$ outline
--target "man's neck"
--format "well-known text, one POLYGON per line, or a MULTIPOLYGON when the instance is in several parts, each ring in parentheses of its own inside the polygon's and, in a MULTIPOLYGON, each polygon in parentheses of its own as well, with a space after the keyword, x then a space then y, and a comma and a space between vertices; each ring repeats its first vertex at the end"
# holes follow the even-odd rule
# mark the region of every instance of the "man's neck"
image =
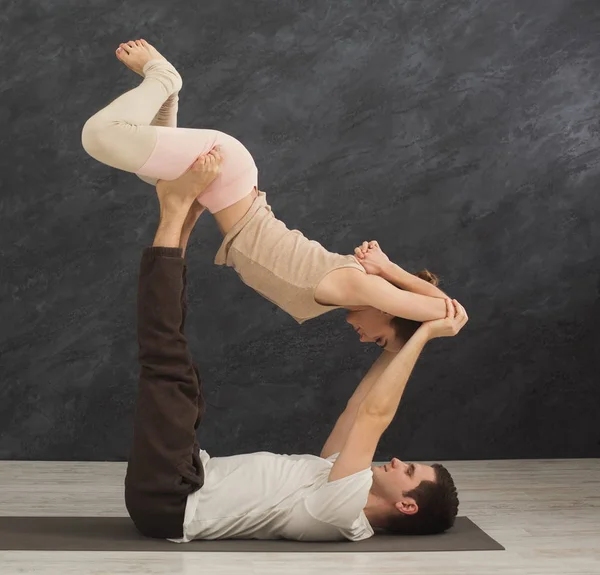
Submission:
POLYGON ((373 528, 385 528, 390 511, 389 505, 381 498, 370 491, 368 497, 367 503, 363 510, 369 522, 373 528))

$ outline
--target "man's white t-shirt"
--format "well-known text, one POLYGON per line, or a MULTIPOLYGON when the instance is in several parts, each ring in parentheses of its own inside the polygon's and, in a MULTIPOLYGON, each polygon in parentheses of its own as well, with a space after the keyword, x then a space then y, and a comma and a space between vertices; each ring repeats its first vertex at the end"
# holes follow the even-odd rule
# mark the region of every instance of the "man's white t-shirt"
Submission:
POLYGON ((375 534, 363 511, 372 483, 372 472, 370 468, 336 481, 328 482, 328 475, 339 453, 325 459, 311 455, 281 455, 263 452, 226 457, 211 458, 205 451, 199 451, 205 472, 205 482, 201 489, 188 496, 185 514, 183 538, 172 541, 186 542, 196 539, 220 539, 224 538, 289 539, 307 541, 362 540, 375 534))

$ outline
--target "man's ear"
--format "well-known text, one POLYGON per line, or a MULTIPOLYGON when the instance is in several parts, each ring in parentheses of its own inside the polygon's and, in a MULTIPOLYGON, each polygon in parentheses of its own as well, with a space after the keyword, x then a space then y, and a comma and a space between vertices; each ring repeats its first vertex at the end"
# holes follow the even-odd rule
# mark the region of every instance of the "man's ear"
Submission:
POLYGON ((416 502, 413 498, 408 497, 399 501, 395 504, 395 508, 401 513, 408 515, 415 515, 418 511, 418 506, 416 502))

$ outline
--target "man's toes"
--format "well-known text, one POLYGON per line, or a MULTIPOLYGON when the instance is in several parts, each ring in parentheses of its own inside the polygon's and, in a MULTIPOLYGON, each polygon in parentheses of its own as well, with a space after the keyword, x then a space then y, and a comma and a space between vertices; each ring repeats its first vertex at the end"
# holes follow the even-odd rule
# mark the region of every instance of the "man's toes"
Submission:
POLYGON ((128 44, 127 45, 131 48, 135 48, 136 45, 134 41, 130 41, 126 43, 128 44))
POLYGON ((148 46, 149 48, 149 44, 143 39, 140 40, 140 41, 143 46, 147 48, 148 46))
POLYGON ((199 156, 201 157, 196 158, 195 162, 193 163, 191 167, 191 171, 198 171, 202 169, 203 169, 204 163, 204 156, 199 156))
POLYGON ((131 49, 129 45, 127 44, 122 43, 119 47, 125 54, 129 54, 131 49))

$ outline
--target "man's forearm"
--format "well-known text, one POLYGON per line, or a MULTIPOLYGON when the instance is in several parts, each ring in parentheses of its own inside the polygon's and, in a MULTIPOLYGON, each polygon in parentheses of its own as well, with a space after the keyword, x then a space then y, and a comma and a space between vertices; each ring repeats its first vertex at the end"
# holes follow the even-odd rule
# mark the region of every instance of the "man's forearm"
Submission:
POLYGON ((381 277, 400 288, 410 292, 437 298, 447 298, 448 296, 438 288, 430 283, 403 269, 391 261, 388 266, 381 271, 381 277))
POLYGON ((342 434, 344 434, 346 428, 349 429, 353 423, 359 408, 371 390, 373 386, 379 378, 385 371, 398 353, 383 351, 360 382, 349 400, 345 409, 340 418, 343 429, 342 434))
POLYGON ((397 354, 398 353, 390 352, 384 350, 379 356, 365 375, 351 397, 348 402, 348 407, 356 407, 362 402, 377 380, 390 364, 397 354))
POLYGON ((349 400, 345 409, 339 417, 332 431, 321 452, 321 456, 325 458, 341 450, 345 442, 349 432, 353 425, 359 408, 369 391, 394 358, 396 354, 391 352, 383 351, 360 382, 349 400))
POLYGON ((428 336, 425 328, 419 328, 390 363, 371 388, 360 405, 359 410, 385 419, 388 424, 393 420, 399 405, 407 383, 419 356, 428 340, 428 336))

